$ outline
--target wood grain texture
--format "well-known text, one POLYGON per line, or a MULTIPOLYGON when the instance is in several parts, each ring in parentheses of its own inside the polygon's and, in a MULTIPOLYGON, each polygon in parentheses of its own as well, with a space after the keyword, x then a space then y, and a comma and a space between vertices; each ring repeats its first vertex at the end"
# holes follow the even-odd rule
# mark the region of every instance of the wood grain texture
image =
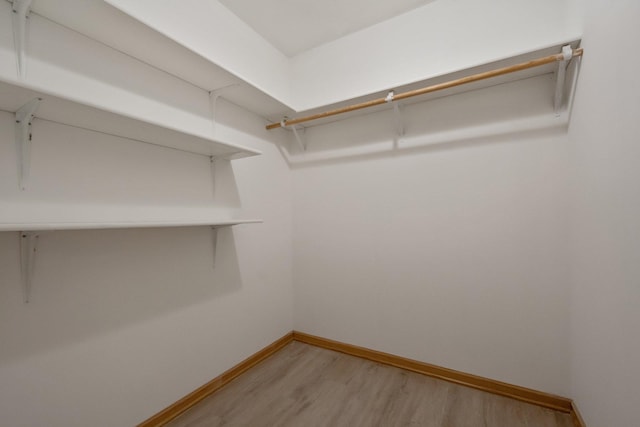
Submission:
POLYGON ((138 427, 151 427, 164 426, 170 421, 189 409, 250 369, 266 359, 276 353, 292 341, 293 337, 293 333, 289 333, 268 346, 259 351, 224 373, 212 380, 163 410, 138 425, 138 427))
POLYGON ((202 427, 231 426, 271 427, 358 426, 366 427, 377 426, 468 427, 572 427, 571 415, 474 389, 402 369, 299 342, 292 342, 280 351, 169 423, 168 427, 202 427))
POLYGON ((538 405, 543 407, 568 413, 572 412, 572 403, 571 399, 493 380, 454 370, 409 359, 390 354, 327 339, 300 332, 293 331, 293 340, 336 351, 404 369, 462 385, 538 405))

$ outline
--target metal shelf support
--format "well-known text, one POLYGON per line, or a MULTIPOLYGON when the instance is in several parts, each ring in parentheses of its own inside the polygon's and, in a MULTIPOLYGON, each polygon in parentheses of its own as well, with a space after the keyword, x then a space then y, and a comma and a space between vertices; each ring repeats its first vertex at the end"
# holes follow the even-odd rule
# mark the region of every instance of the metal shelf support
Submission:
POLYGON ((303 151, 303 152, 307 150, 307 144, 303 136, 306 128, 302 128, 302 131, 303 135, 300 135, 295 125, 287 125, 286 122, 289 119, 286 117, 284 117, 281 122, 281 127, 286 129, 289 128, 293 131, 293 134, 298 145, 301 151, 303 151))
POLYGON ((14 42, 16 54, 18 76, 23 79, 26 75, 26 56, 25 52, 26 48, 26 29, 32 0, 13 0, 13 6, 12 4, 13 14, 12 20, 13 22, 13 28, 14 42))
POLYGON ((24 302, 28 303, 30 299, 32 283, 35 270, 35 261, 37 249, 37 245, 39 236, 38 232, 28 231, 30 232, 20 232, 20 256, 21 280, 24 302))
POLYGON ((15 114, 15 139, 18 167, 18 181, 20 190, 24 190, 26 186, 26 182, 29 175, 30 165, 30 158, 32 135, 32 123, 35 112, 42 100, 41 98, 34 98, 18 110, 15 114))
MULTIPOLYGON (((291 126, 295 138, 299 146, 302 150, 302 151, 306 151, 307 147, 306 141, 303 138, 298 132, 298 131, 295 126, 291 126)), ((304 129, 303 132, 304 134, 304 129)))
POLYGON ((240 83, 232 83, 232 84, 210 91, 209 92, 209 103, 212 126, 213 137, 217 136, 217 114, 218 98, 222 97, 223 92, 229 89, 235 88, 240 86, 240 83))
POLYGON ((218 233, 218 227, 214 226, 211 227, 212 247, 212 265, 215 270, 215 265, 217 249, 218 233))

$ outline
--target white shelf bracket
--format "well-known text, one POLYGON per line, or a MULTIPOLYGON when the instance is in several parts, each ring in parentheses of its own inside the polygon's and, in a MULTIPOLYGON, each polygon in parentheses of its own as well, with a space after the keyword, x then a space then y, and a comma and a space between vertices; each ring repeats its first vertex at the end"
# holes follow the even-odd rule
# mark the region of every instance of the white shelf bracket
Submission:
POLYGON ((216 195, 216 180, 215 176, 216 172, 216 157, 214 156, 209 156, 210 162, 210 168, 212 187, 212 195, 215 201, 216 195))
POLYGON ((564 89, 566 81, 566 71, 570 61, 573 56, 573 50, 570 45, 565 45, 562 49, 563 58, 558 64, 558 68, 556 78, 556 84, 554 96, 554 113, 559 116, 562 108, 564 97, 564 89))
POLYGON ((393 107, 396 127, 396 133, 398 137, 404 136, 405 132, 405 128, 404 123, 398 102, 394 102, 394 95, 395 97, 394 91, 390 91, 385 99, 386 103, 392 103, 393 107))
POLYGON ((398 103, 394 103, 393 108, 394 106, 394 111, 396 122, 396 130, 398 137, 400 137, 404 136, 405 132, 405 128, 404 123, 400 109, 399 105, 398 103))
POLYGON ((35 98, 20 108, 15 114, 15 139, 18 167, 18 180, 20 189, 24 191, 29 173, 30 165, 30 158, 32 134, 31 129, 35 112, 42 100, 41 98, 35 98))
POLYGON ((302 131, 303 135, 300 135, 299 131, 298 130, 295 126, 296 125, 288 125, 286 124, 287 118, 286 116, 281 122, 281 127, 286 129, 289 128, 293 131, 293 134, 297 143, 299 147, 302 151, 306 151, 307 149, 307 145, 306 141, 303 136, 305 132, 305 128, 302 128, 302 131))
POLYGON ((217 132, 217 108, 218 100, 224 91, 228 89, 240 86, 240 83, 234 83, 209 92, 209 102, 210 110, 212 125, 213 136, 216 136, 217 132))
POLYGON ((218 227, 213 226, 211 227, 212 247, 212 265, 214 269, 215 265, 217 250, 218 231, 218 227))
POLYGON ((20 232, 20 256, 21 280, 24 302, 28 304, 30 298, 32 282, 35 269, 35 261, 37 249, 37 244, 39 236, 38 232, 20 232))
MULTIPOLYGON (((307 146, 306 142, 303 137, 299 134, 297 129, 293 126, 292 125, 292 130, 295 138, 299 146, 303 151, 307 151, 307 146)), ((303 127, 303 133, 305 132, 303 127)))
POLYGON ((26 75, 26 29, 32 0, 13 0, 13 6, 12 4, 13 14, 12 20, 13 22, 13 32, 17 63, 17 70, 19 78, 24 78, 26 75))
POLYGON ((217 102, 220 95, 221 94, 217 93, 213 92, 209 92, 210 110, 213 136, 215 137, 217 133, 217 102))

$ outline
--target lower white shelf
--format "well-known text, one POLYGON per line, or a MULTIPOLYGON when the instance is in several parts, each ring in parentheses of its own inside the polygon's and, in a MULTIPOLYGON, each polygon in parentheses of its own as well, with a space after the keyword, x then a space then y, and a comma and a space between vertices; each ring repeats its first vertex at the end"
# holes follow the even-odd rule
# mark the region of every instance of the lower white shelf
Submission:
POLYGON ((165 221, 143 221, 129 222, 125 221, 97 222, 66 222, 4 223, 0 223, 0 232, 5 231, 48 231, 106 229, 147 228, 181 227, 196 226, 204 226, 221 227, 243 224, 260 223, 264 220, 256 219, 233 219, 227 220, 212 219, 208 220, 201 220, 191 221, 187 220, 165 221))
POLYGON ((262 219, 242 219, 232 218, 227 209, 198 206, 187 207, 181 206, 152 205, 146 206, 116 205, 91 205, 15 202, 13 203, 3 203, 0 212, 0 231, 23 231, 76 230, 105 229, 172 227, 203 226, 219 227, 262 222, 262 219))
POLYGON ((16 202, 3 202, 0 208, 0 232, 20 232, 20 261, 21 279, 24 301, 29 303, 38 241, 41 232, 60 230, 120 229, 131 228, 149 228, 206 226, 211 227, 213 255, 212 261, 215 265, 218 228, 242 224, 261 223, 261 219, 245 219, 229 218, 229 212, 222 209, 198 206, 188 207, 164 206, 86 205, 16 202))

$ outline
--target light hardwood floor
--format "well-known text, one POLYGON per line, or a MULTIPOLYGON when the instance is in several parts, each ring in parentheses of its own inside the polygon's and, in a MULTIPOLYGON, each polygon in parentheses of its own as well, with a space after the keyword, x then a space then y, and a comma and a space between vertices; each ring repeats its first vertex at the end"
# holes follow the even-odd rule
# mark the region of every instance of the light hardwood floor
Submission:
POLYGON ((569 415, 396 368, 297 342, 293 342, 273 356, 250 370, 170 423, 169 427, 188 427, 239 426, 262 427, 284 426, 299 427, 328 426, 362 426, 489 427, 573 427, 569 415))

